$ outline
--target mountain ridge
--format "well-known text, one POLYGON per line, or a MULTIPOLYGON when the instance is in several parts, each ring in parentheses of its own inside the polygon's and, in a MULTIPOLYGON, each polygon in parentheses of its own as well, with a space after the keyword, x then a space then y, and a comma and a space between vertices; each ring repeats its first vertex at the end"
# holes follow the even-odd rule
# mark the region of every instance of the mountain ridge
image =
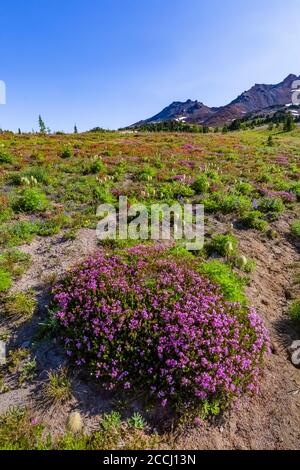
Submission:
POLYGON ((276 84, 255 84, 249 89, 240 94, 232 101, 226 105, 218 107, 210 107, 206 105, 201 101, 188 99, 184 102, 179 101, 175 101, 153 116, 147 119, 138 122, 128 127, 132 128, 139 127, 146 124, 150 124, 174 120, 194 124, 199 124, 211 127, 228 124, 236 119, 240 119, 252 113, 256 113, 274 107, 284 107, 291 104, 292 96, 292 83, 296 80, 300 80, 300 76, 293 74, 289 74, 285 79, 276 84))

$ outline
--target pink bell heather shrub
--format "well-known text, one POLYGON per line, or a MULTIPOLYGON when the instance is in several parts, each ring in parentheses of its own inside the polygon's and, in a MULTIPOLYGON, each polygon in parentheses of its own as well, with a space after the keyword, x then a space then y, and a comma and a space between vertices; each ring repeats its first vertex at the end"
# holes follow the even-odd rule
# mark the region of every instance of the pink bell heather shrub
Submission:
POLYGON ((277 163, 281 165, 288 165, 289 163, 289 158, 287 156, 283 155, 279 155, 275 160, 276 162, 277 163))
POLYGON ((187 167, 193 169, 197 166, 196 165, 195 161, 189 160, 185 160, 185 159, 183 160, 179 160, 178 163, 179 165, 187 167))
POLYGON ((192 151, 200 151, 203 149, 199 146, 196 146, 192 144, 184 144, 182 147, 183 150, 192 151))
POLYGON ((190 405, 214 398, 231 398, 247 391, 256 391, 264 355, 269 347, 266 329, 254 309, 224 301, 217 286, 188 267, 169 257, 163 257, 162 246, 137 246, 120 255, 110 256, 101 251, 68 272, 64 280, 55 287, 54 294, 58 307, 56 315, 60 325, 67 355, 79 366, 87 367, 96 378, 100 379, 107 389, 121 387, 126 390, 134 389, 149 392, 157 398, 163 406, 181 404, 190 405))
POLYGON ((291 193, 287 191, 272 191, 264 189, 262 189, 261 192, 263 194, 267 197, 272 198, 280 198, 285 202, 292 202, 296 201, 296 195, 291 193))

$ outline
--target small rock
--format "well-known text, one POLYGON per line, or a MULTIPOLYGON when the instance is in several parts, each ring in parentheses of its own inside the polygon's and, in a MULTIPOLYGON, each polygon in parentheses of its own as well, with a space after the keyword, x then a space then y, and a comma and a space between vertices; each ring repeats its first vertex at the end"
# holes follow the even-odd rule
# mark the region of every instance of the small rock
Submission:
POLYGON ((288 349, 289 354, 291 359, 292 364, 296 366, 296 367, 300 367, 300 340, 295 340, 288 349))

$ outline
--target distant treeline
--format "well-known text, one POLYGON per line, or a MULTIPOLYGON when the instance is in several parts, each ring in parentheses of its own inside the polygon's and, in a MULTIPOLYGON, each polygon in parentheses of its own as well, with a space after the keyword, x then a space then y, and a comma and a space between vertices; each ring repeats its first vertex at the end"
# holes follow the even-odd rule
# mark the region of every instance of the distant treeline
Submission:
POLYGON ((105 129, 100 127, 95 127, 90 130, 86 132, 92 133, 97 132, 102 133, 115 132, 109 129, 105 129))
MULTIPOLYGON (((230 131, 234 131, 242 129, 253 128, 268 125, 271 130, 274 127, 283 127, 283 129, 289 131, 294 127, 295 123, 300 122, 300 116, 294 116, 289 112, 281 110, 271 115, 267 115, 264 117, 251 118, 247 117, 240 119, 235 120, 229 125, 223 126, 222 130, 223 132, 230 131)), ((297 109, 300 111, 299 107, 295 106, 288 109, 297 109)))
MULTIPOLYGON (((190 124, 174 120, 165 121, 154 123, 146 123, 138 126, 134 129, 141 131, 154 132, 183 132, 198 133, 202 133, 209 132, 209 128, 207 126, 203 126, 195 124, 190 124)), ((127 130, 132 130, 132 128, 127 128, 127 130)))

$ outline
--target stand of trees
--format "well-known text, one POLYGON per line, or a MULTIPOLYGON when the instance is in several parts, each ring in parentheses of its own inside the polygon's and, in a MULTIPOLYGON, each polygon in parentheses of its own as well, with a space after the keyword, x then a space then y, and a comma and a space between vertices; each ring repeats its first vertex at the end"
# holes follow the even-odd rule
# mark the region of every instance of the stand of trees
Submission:
POLYGON ((137 127, 136 130, 142 131, 153 132, 179 132, 200 133, 205 133, 209 132, 209 128, 206 126, 202 126, 195 124, 190 124, 174 120, 169 121, 164 121, 156 123, 148 123, 137 127))
POLYGON ((300 116, 295 117, 289 112, 279 111, 272 115, 266 115, 265 117, 257 118, 246 118, 234 120, 230 125, 225 125, 223 128, 223 132, 232 131, 243 129, 259 127, 264 125, 268 125, 270 130, 272 130, 274 126, 278 128, 281 126, 286 133, 294 129, 297 122, 300 122, 300 116))

